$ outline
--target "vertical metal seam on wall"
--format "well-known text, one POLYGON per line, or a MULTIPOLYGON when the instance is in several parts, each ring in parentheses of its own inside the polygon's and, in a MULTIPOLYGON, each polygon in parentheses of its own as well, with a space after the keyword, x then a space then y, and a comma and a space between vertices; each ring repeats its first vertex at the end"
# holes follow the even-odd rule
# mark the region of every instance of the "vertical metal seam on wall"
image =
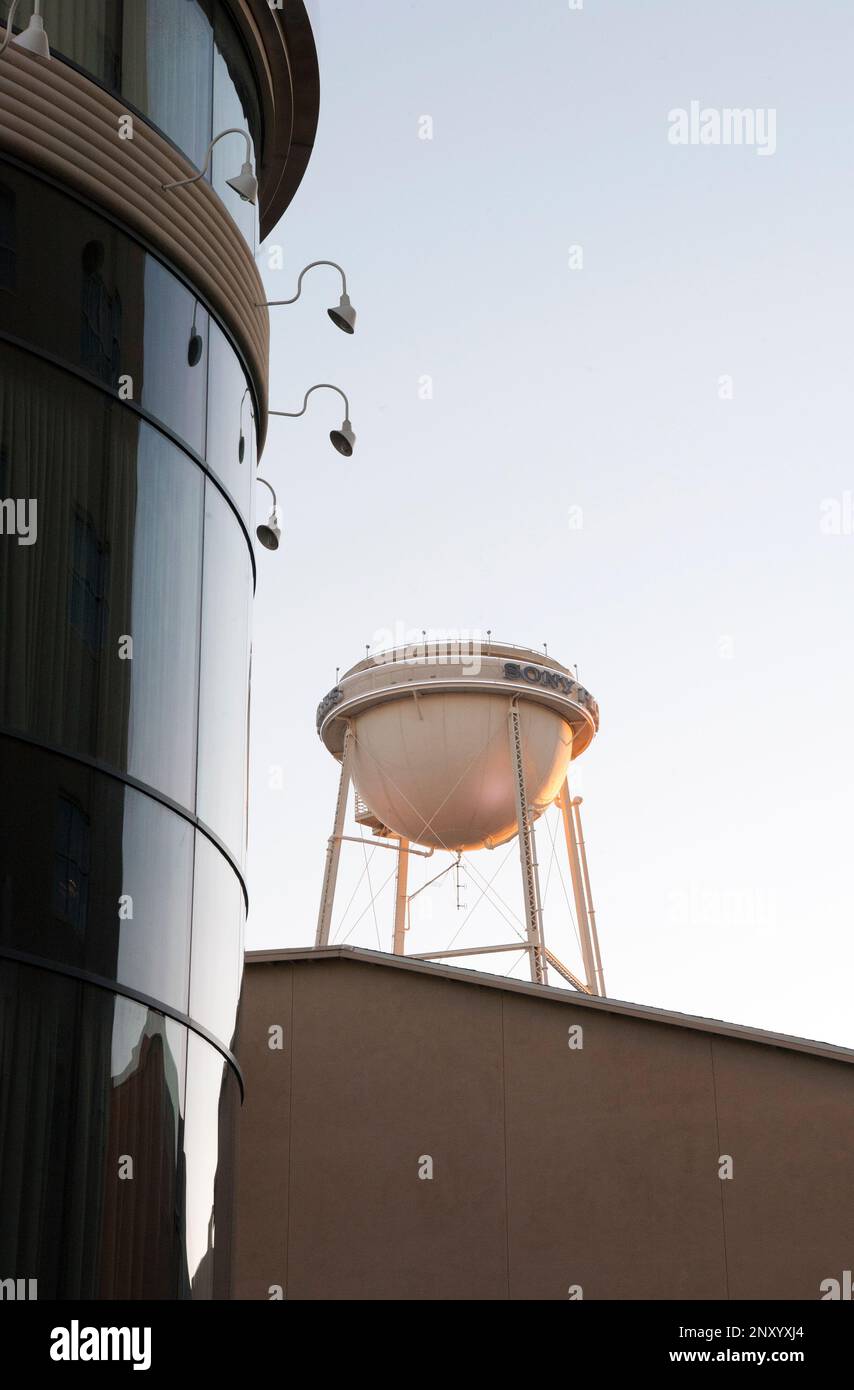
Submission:
MULTIPOLYGON (((719 1177, 721 1212, 723 1265, 724 1269, 725 1295, 728 1301, 730 1298, 727 1250, 727 1237, 725 1207, 725 1197, 724 1180, 719 1177)), ((714 1049, 715 1040, 713 1036, 709 1038, 712 1088, 715 1125, 716 1142, 719 1160, 721 1152, 719 1114, 717 1096, 714 1049)))
POLYGON ((499 993, 499 1022, 500 1044, 499 1059, 501 1075, 502 1114, 504 1150, 505 1235, 507 1300, 511 1301, 511 1257, 510 1234, 510 1199, 506 1081, 506 1054, 504 1016, 505 996, 499 993))

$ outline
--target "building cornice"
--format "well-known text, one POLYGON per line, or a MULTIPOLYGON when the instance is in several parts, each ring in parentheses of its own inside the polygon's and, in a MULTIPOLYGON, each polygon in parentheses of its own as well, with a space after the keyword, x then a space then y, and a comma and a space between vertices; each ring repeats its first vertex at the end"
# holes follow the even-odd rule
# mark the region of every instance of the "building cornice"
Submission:
POLYGON ((309 18, 303 0, 281 0, 281 8, 271 7, 267 0, 225 0, 240 29, 255 66, 261 99, 265 138, 258 171, 261 237, 269 236, 293 198, 305 172, 313 147, 318 123, 320 91, 318 60, 309 18))

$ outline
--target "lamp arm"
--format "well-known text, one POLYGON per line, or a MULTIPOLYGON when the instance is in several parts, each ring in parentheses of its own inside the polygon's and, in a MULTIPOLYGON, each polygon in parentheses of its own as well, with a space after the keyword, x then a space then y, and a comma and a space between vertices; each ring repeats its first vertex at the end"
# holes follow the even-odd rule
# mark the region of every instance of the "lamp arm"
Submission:
POLYGON ((319 389, 330 389, 337 392, 343 398, 345 405, 345 419, 349 421, 349 402, 347 397, 341 388, 329 383, 318 383, 311 387, 305 394, 302 408, 296 412, 275 411, 271 410, 267 414, 279 416, 285 416, 291 418, 297 418, 303 415, 307 408, 308 399, 313 392, 319 389))
POLYGON ((6 19, 6 32, 2 44, 0 44, 0 55, 4 52, 14 37, 13 30, 13 26, 15 14, 20 0, 13 0, 6 19))
POLYGON ((299 275, 296 294, 292 298, 261 303, 258 307, 273 307, 295 303, 301 295, 303 278, 310 269, 319 266, 329 266, 338 270, 341 276, 343 293, 347 295, 347 287, 346 274, 340 265, 330 260, 317 260, 305 266, 299 275))
POLYGON ((274 509, 278 507, 276 494, 271 484, 264 478, 259 475, 256 475, 256 481, 261 483, 266 486, 271 493, 273 500, 274 509))
POLYGON ((202 169, 195 175, 188 178, 160 185, 163 191, 193 183, 203 178, 208 169, 213 150, 218 141, 227 135, 236 134, 242 136, 246 143, 246 163, 251 163, 251 143, 247 132, 239 128, 229 128, 219 133, 209 144, 202 169))

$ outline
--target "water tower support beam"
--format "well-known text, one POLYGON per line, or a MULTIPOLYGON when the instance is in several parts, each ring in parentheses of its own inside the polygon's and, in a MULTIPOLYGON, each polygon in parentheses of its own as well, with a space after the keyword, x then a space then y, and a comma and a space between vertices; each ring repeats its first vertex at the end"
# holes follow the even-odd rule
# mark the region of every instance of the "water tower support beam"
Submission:
POLYGON ((405 941, 407 894, 409 854, 409 841, 401 836, 399 841, 396 879, 395 900, 395 913, 393 950, 395 954, 405 955, 405 941))
POLYGON ((514 781, 519 846, 532 981, 538 984, 548 984, 547 969, 542 930, 542 912, 533 826, 527 796, 524 773, 520 717, 517 705, 512 702, 509 714, 509 731, 514 781))
POLYGON ((567 778, 562 787, 558 800, 561 811, 571 875, 579 937, 587 985, 590 993, 598 994, 594 953, 591 937, 588 909, 584 890, 581 865, 576 837, 571 795, 567 778))
POLYGON ((580 809, 582 802, 582 797, 575 797, 571 803, 574 810, 583 879, 588 912, 591 938, 596 970, 596 992, 604 998, 606 992, 596 923, 595 910, 593 904, 585 844, 582 827, 580 809))
POLYGON ((351 779, 351 753, 353 738, 352 729, 348 722, 344 740, 340 777, 333 832, 328 841, 326 861, 316 937, 316 947, 328 946, 339 861, 341 850, 341 841, 345 821, 347 801, 351 779))

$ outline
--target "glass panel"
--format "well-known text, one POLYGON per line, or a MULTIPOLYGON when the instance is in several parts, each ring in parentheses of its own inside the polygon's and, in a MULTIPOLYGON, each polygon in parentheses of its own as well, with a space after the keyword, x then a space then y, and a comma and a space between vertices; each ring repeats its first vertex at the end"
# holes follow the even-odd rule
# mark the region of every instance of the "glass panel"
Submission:
POLYGON ((187 1179, 186 1202, 186 1248, 191 1297, 195 1299, 227 1298, 229 1293, 231 1256, 234 1131, 239 1101, 239 1092, 233 1069, 211 1045, 191 1031, 188 1037, 188 1060, 184 1144, 187 1179))
POLYGON ((133 913, 120 923, 116 980, 186 1013, 190 939, 187 927, 192 911, 193 826, 143 794, 126 791, 121 843, 122 899, 119 915, 133 913))
POLYGON ((199 818, 219 836, 242 865, 244 859, 246 806, 250 616, 252 573, 248 543, 232 511, 213 483, 207 482, 205 497, 205 576, 202 623, 197 812, 199 818))
MULTIPOLYGON (((222 0, 105 0, 44 0, 43 14, 53 53, 67 58, 145 115, 201 170, 211 137, 235 126, 251 135, 254 165, 261 153, 261 112, 255 72, 241 38, 222 0)), ((258 238, 257 209, 227 186, 227 179, 239 173, 246 156, 244 143, 232 135, 215 147, 208 177, 255 252, 258 238)), ((0 0, 0 17, 6 18, 10 0, 0 0)), ((17 29, 25 26, 20 14, 17 29)))
MULTIPOLYGON (((122 7, 113 0, 71 0, 42 0, 42 14, 53 54, 65 56, 110 89, 117 90, 120 81, 121 67, 120 62, 122 7)), ((16 30, 26 28, 32 8, 32 4, 19 4, 15 25, 16 30)), ((3 0, 0 12, 5 20, 11 0, 3 0)))
POLYGON ((0 454, 6 461, 8 495, 21 501, 16 513, 30 534, 0 548, 0 723, 125 770, 193 810, 196 761, 203 474, 183 452, 124 408, 68 374, 0 344, 0 454))
POLYGON ((5 276, 11 291, 0 299, 4 330, 87 372, 117 393, 120 377, 131 378, 131 397, 200 454, 204 453, 207 376, 208 312, 175 276, 128 237, 79 204, 14 169, 4 165, 0 185, 0 284, 5 276))
MULTIPOLYGON (((121 95, 162 130, 200 168, 211 136, 213 33, 210 0, 54 0, 43 0, 42 11, 53 55, 70 60, 110 90, 121 95)), ((15 29, 25 28, 28 17, 27 5, 20 5, 15 29)), ((0 0, 0 16, 5 20, 11 0, 0 0)))
POLYGON ((189 1014, 192 1019, 210 1030, 225 1047, 232 1051, 243 966, 244 897, 237 875, 217 847, 201 833, 197 833, 194 882, 193 937, 189 1014))
POLYGON ((169 795, 190 810, 194 803, 192 779, 195 772, 199 657, 198 624, 201 590, 202 519, 201 502, 204 483, 200 471, 156 431, 143 424, 139 432, 131 589, 131 616, 127 632, 133 639, 133 677, 130 690, 128 771, 169 795))
MULTIPOLYGON (((106 775, 29 745, 1 738, 2 778, 0 789, 0 944, 116 981, 187 1013, 193 878, 193 825, 161 804, 106 775)), ((208 934, 212 949, 223 949, 226 974, 230 977, 232 954, 225 937, 208 934)))
POLYGON ((185 1087, 184 1029, 134 1002, 45 971, 0 960, 0 1191, 0 1268, 36 1280, 39 1299, 171 1299, 187 1292, 182 1133, 182 1098, 185 1087))
MULTIPOLYGON (((232 128, 243 130, 249 135, 252 149, 251 161, 256 170, 260 153, 260 117, 256 81, 249 59, 237 32, 224 7, 220 3, 216 10, 213 80, 213 135, 232 128)), ((238 174, 247 157, 245 142, 235 135, 230 135, 215 146, 212 159, 212 178, 213 186, 244 235, 254 254, 258 243, 258 206, 243 201, 226 181, 238 174)))
POLYGON ((0 289, 15 290, 17 275, 17 228, 16 195, 12 189, 0 182, 0 289))
POLYGON ((206 343, 208 315, 192 294, 152 257, 147 257, 145 266, 144 289, 144 327, 145 357, 135 396, 147 410, 168 425, 199 454, 203 454, 205 446, 206 343))
POLYGON ((221 330, 213 322, 210 327, 209 378, 208 391, 208 466, 221 480, 247 521, 251 517, 253 484, 257 458, 254 404, 241 364, 233 348, 221 330))
POLYGON ((157 125, 188 157, 198 170, 202 166, 211 136, 213 30, 210 17, 210 5, 186 0, 134 0, 124 6, 123 65, 122 94, 157 125))

